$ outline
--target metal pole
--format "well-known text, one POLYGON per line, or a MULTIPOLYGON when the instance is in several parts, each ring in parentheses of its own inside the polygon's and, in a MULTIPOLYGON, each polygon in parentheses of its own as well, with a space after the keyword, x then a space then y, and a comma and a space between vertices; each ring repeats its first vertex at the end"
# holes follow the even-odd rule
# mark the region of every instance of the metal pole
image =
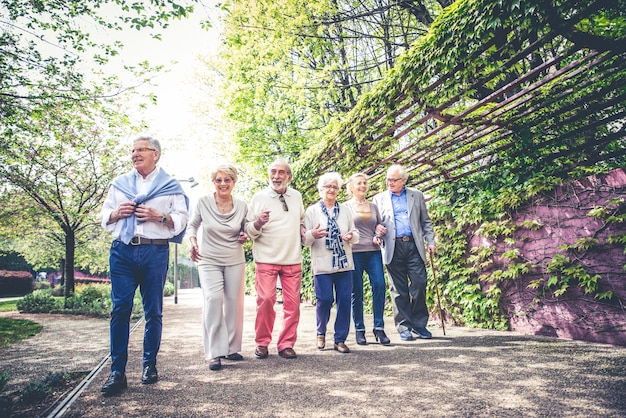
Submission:
POLYGON ((436 291, 437 299, 437 303, 440 316, 443 333, 444 337, 446 335, 445 330, 445 325, 444 318, 440 302, 440 297, 436 275, 435 269, 433 261, 432 253, 429 253, 430 262, 433 274, 434 282, 436 291))
POLYGON ((174 303, 177 304, 178 302, 178 243, 174 243, 174 303))

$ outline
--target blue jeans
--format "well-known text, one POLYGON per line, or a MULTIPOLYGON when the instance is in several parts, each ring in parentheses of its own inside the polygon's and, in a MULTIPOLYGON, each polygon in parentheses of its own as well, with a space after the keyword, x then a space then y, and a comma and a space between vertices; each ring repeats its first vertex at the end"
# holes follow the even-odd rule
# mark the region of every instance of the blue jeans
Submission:
POLYGON ((159 350, 162 332, 163 293, 169 261, 169 245, 127 245, 117 240, 112 243, 110 251, 110 268, 112 308, 110 326, 111 364, 111 370, 125 372, 128 356, 128 350, 130 323, 130 319, 135 291, 139 285, 142 300, 145 322, 142 366, 155 365, 157 354, 159 350))
POLYGON ((386 293, 386 286, 383 268, 382 257, 380 251, 367 251, 365 252, 352 252, 355 268, 353 272, 352 303, 352 314, 356 331, 365 331, 363 308, 363 299, 364 295, 363 288, 363 271, 367 272, 372 290, 372 297, 374 324, 374 329, 384 330, 384 309, 386 293))
POLYGON ((334 327, 334 343, 340 343, 345 342, 349 333, 350 323, 350 302, 352 287, 352 271, 346 271, 329 274, 314 275, 314 284, 316 300, 317 335, 325 335, 330 317, 330 313, 333 302, 336 301, 336 315, 334 327))

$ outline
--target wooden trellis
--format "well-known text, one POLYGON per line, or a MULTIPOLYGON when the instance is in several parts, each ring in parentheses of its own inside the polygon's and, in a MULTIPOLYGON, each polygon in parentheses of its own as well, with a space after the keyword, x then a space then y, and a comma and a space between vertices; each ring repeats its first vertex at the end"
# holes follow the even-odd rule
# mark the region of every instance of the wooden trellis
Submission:
MULTIPOLYGON (((380 180, 389 164, 396 161, 408 167, 411 185, 425 191, 497 165, 503 156, 523 155, 531 146, 549 165, 554 159, 575 156, 578 164, 589 164, 626 155, 626 146, 614 146, 626 137, 626 58, 624 42, 599 42, 599 36, 580 34, 576 25, 598 11, 619 7, 617 3, 572 1, 570 10, 537 12, 536 23, 541 28, 517 27, 515 15, 503 15, 501 19, 504 23, 483 37, 486 41, 478 46, 467 46, 468 54, 449 71, 434 70, 429 83, 419 84, 402 80, 417 80, 415 73, 428 73, 423 60, 403 65, 389 76, 392 80, 378 87, 362 106, 379 106, 364 116, 358 111, 351 112, 327 143, 302 162, 299 168, 310 178, 331 170, 346 172, 363 171, 380 180), (376 94, 387 96, 376 103, 376 94), (529 138, 523 146, 519 141, 521 137, 529 138), (378 159, 367 158, 369 154, 378 155, 378 159)), ((315 182, 299 186, 305 190, 315 182)), ((466 33, 462 27, 457 36, 466 33)), ((407 53, 419 54, 419 50, 407 53)))

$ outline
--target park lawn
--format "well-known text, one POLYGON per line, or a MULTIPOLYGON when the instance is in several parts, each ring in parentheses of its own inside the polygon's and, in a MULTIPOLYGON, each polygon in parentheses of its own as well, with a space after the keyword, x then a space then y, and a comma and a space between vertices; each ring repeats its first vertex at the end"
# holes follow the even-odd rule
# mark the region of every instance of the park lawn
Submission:
POLYGON ((37 334, 42 330, 43 326, 35 322, 29 320, 6 318, 0 317, 0 348, 21 340, 28 338, 37 334))
POLYGON ((17 304, 18 300, 11 300, 7 301, 4 301, 0 302, 0 312, 18 311, 17 310, 17 304))

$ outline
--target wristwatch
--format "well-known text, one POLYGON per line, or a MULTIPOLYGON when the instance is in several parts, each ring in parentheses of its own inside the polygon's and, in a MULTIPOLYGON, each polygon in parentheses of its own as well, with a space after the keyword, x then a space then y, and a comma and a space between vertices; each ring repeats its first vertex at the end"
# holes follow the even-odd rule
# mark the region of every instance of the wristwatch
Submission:
POLYGON ((167 221, 167 215, 165 214, 163 214, 161 218, 161 221, 159 221, 163 224, 165 224, 167 221))

